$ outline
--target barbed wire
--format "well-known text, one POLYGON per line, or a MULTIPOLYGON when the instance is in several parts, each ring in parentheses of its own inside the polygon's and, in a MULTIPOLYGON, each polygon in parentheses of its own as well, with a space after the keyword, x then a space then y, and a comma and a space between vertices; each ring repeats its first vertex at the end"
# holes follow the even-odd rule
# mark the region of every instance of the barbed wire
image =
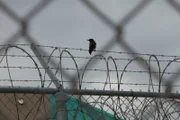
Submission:
MULTIPOLYGON (((159 74, 159 73, 160 72, 155 72, 151 71, 152 72, 141 70, 121 70, 117 69, 119 70, 111 69, 108 70, 104 69, 99 69, 95 68, 97 69, 78 69, 80 71, 86 71, 84 70, 91 72, 108 72, 106 71, 111 72, 118 72, 116 71, 120 72, 133 73, 139 73, 143 74, 144 73, 159 74)), ((26 69, 32 70, 37 69, 37 67, 25 66, 7 66, 9 67, 5 66, 0 66, 0 69, 6 68, 19 69, 23 69, 21 70, 26 69)), ((78 70, 75 68, 61 68, 61 70, 66 71, 76 71, 78 70)), ((45 68, 43 67, 39 67, 39 69, 44 69, 42 70, 49 69, 56 69, 54 70, 58 69, 58 67, 54 68, 56 67, 49 67, 45 68)), ((160 73, 169 74, 167 75, 176 74, 180 74, 180 73, 174 72, 161 72, 160 73)))
MULTIPOLYGON (((128 55, 134 55, 149 56, 154 55, 158 57, 166 57, 175 58, 179 58, 180 56, 178 55, 173 55, 161 54, 157 54, 141 53, 136 53, 124 52, 112 51, 108 50, 110 51, 102 50, 97 50, 93 52, 109 53, 121 54, 128 55)), ((51 48, 56 49, 67 50, 72 51, 70 50, 79 51, 86 51, 87 53, 88 49, 78 48, 67 47, 51 46, 45 45, 47 46, 43 45, 35 45, 36 47, 51 48)), ((8 44, 6 45, 0 45, 0 47, 8 47, 9 45, 12 46, 26 46, 24 47, 29 46, 31 46, 31 44, 8 44)), ((79 57, 82 58, 90 58, 88 57, 79 57)), ((49 56, 45 56, 43 57, 47 57, 49 56)), ((58 56, 54 56, 52 57, 56 57, 58 56)), ((21 57, 20 54, 19 57, 21 57)), ((97 57, 96 59, 98 59, 97 57)))
MULTIPOLYGON (((19 58, 17 57, 22 58, 26 58, 30 56, 22 55, 8 54, 10 55, 0 55, 0 57, 6 56, 9 57, 14 57, 17 58, 15 57, 19 58)), ((120 57, 122 58, 114 57, 116 58, 113 57, 114 60, 119 61, 130 61, 133 59, 131 58, 126 58, 120 57)), ((34 57, 32 58, 37 57, 50 58, 48 57, 59 59, 59 56, 56 55, 52 56, 43 56, 45 55, 39 56, 31 55, 31 57, 34 57)), ((84 59, 89 60, 92 58, 90 57, 75 56, 72 56, 76 59, 84 59)), ((157 61, 162 62, 169 62, 172 60, 168 59, 160 59, 157 61)), ((64 58, 71 59, 71 57, 67 56, 63 56, 60 58, 64 58)), ((99 57, 93 59, 102 60, 102 58, 97 58, 99 57)), ((137 59, 136 61, 143 61, 141 59, 137 59)), ((158 62, 155 60, 150 60, 152 62, 158 62)), ((174 61, 174 63, 179 63, 180 61, 174 61)), ((145 61, 149 61, 148 59, 144 59, 145 61)), ((106 59, 108 58, 106 57, 105 57, 106 59)), ((173 56, 172 58, 174 58, 173 56)))
MULTIPOLYGON (((79 75, 79 85, 81 89, 83 83, 85 83, 83 79, 85 72, 105 72, 106 74, 106 78, 104 82, 104 90, 107 86, 108 85, 110 89, 115 89, 111 87, 111 83, 113 83, 110 78, 110 72, 115 72, 117 76, 116 75, 118 83, 117 81, 118 90, 120 90, 120 85, 121 85, 124 73, 138 73, 140 74, 145 73, 150 76, 149 81, 149 86, 148 88, 150 92, 150 85, 153 90, 154 90, 153 87, 154 86, 151 75, 154 74, 158 74, 159 76, 159 91, 160 93, 160 88, 162 85, 161 86, 162 76, 165 74, 169 75, 174 74, 175 74, 179 75, 180 73, 176 72, 167 72, 166 70, 171 64, 171 63, 179 61, 179 58, 174 59, 169 61, 163 71, 160 70, 160 62, 157 58, 157 56, 153 55, 150 56, 149 59, 137 58, 131 59, 127 59, 127 63, 128 62, 125 66, 124 69, 118 69, 118 66, 115 59, 114 58, 110 56, 108 57, 104 57, 100 55, 95 56, 91 58, 87 58, 89 59, 89 61, 85 67, 86 68, 78 68, 77 62, 75 58, 69 51, 65 50, 60 51, 60 56, 55 56, 60 59, 56 59, 59 60, 58 65, 60 66, 54 67, 40 67, 36 61, 33 59, 38 56, 29 54, 25 49, 18 46, 10 45, 5 48, 5 51, 1 58, 0 62, 1 64, 5 57, 6 59, 6 65, 8 61, 7 60, 8 57, 26 57, 34 61, 34 66, 17 66, 8 65, 0 66, 0 69, 7 69, 9 70, 9 74, 11 73, 10 70, 13 69, 23 69, 21 70, 27 69, 32 70, 30 69, 38 70, 39 77, 41 78, 41 84, 43 88, 46 76, 46 72, 45 72, 43 80, 42 77, 43 74, 41 70, 50 69, 55 70, 55 76, 58 72, 61 76, 61 78, 59 82, 63 84, 64 81, 62 71, 77 71, 78 77, 79 75), (74 63, 76 63, 76 64, 75 68, 71 68, 67 67, 65 68, 61 67, 62 62, 62 58, 64 58, 63 53, 63 52, 67 52, 70 56, 71 57, 65 56, 72 59, 73 59, 74 63), (137 61, 135 60, 142 61, 142 63, 146 64, 149 69, 147 70, 135 70, 127 69, 127 68, 133 61, 137 61), (105 61, 105 63, 106 69, 94 68, 96 69, 88 68, 88 64, 94 59, 97 59, 97 58, 105 61), (8 54, 8 50, 9 48, 14 49, 19 49, 23 52, 27 54, 28 55, 10 55, 8 54), (150 63, 152 62, 150 58, 155 57, 154 63, 155 61, 158 63, 159 71, 151 71, 150 67, 151 69, 150 63), (110 69, 109 66, 109 61, 112 60, 114 65, 115 69, 110 69), (82 73, 79 72, 81 71, 82 73)), ((45 56, 49 58, 48 59, 47 63, 48 65, 48 61, 52 58, 53 54, 58 49, 54 48, 56 49, 53 49, 50 56, 45 56)), ((11 83, 12 85, 13 83, 12 78, 10 79, 11 83)))
MULTIPOLYGON (((84 81, 81 83, 94 84, 111 84, 114 85, 112 84, 116 85, 119 84, 117 82, 113 82, 109 83, 108 82, 106 83, 99 80, 100 81, 84 81)), ((13 82, 41 82, 41 80, 39 79, 12 79, 13 82)), ((119 83, 122 85, 126 85, 141 86, 147 86, 150 84, 144 83, 128 83, 123 82, 119 83)), ((11 80, 9 79, 0 79, 0 82, 8 82, 11 80)), ((55 81, 57 80, 45 79, 44 83, 45 82, 50 82, 55 81)), ((70 80, 65 80, 62 82, 67 83, 73 82, 70 80)), ((174 84, 176 85, 172 85, 172 87, 178 87, 179 89, 180 85, 174 84)), ((160 86, 157 84, 153 84, 153 86, 160 86)), ((162 84, 161 86, 166 86, 166 84, 162 84)), ((11 86, 7 86, 5 87, 9 87, 11 86)), ((19 86, 17 87, 21 87, 23 86, 19 86)), ((4 87, 2 86, 0 86, 0 87, 4 87)), ((31 87, 30 85, 29 87, 31 87)))

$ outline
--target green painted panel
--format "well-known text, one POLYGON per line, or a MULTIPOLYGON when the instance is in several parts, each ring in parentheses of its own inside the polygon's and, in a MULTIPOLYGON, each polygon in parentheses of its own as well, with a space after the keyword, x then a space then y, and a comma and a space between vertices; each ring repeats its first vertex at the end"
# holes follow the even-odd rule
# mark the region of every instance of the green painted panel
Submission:
MULTIPOLYGON (((98 108, 92 106, 86 103, 81 102, 76 99, 72 97, 68 97, 66 104, 66 107, 68 111, 68 119, 70 120, 74 120, 72 119, 76 118, 76 120, 124 120, 122 119, 114 118, 114 116, 113 115, 98 108)), ((51 120, 55 120, 56 119, 52 119, 55 118, 56 109, 55 108, 55 100, 54 95, 50 95, 50 108, 51 112, 50 117, 51 120)))

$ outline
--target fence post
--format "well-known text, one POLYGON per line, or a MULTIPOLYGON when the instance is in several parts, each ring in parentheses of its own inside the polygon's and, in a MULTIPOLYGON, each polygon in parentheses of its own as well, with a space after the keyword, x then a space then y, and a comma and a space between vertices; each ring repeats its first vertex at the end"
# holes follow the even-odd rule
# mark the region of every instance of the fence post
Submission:
POLYGON ((56 120, 68 120, 66 105, 67 96, 66 93, 63 92, 63 86, 59 83, 57 78, 49 67, 45 60, 43 58, 40 52, 33 43, 31 46, 31 48, 32 50, 37 57, 37 58, 43 67, 46 71, 49 76, 54 84, 55 84, 56 88, 58 88, 59 92, 58 91, 55 95, 56 107, 57 114, 56 112, 56 120))
POLYGON ((55 94, 56 106, 56 111, 57 109, 56 116, 56 120, 68 120, 68 112, 66 108, 67 97, 66 93, 65 93, 61 90, 55 94))

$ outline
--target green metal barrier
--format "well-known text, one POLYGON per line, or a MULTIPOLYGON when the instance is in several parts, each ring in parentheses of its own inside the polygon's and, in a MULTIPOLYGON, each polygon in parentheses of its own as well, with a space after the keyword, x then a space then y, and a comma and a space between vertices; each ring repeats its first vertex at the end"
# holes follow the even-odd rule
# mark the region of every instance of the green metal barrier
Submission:
MULTIPOLYGON (((124 119, 119 119, 113 115, 98 108, 92 106, 86 103, 79 101, 75 98, 71 97, 68 97, 66 105, 66 107, 68 111, 68 118, 69 120, 73 120, 75 118, 77 120, 122 120, 124 119)), ((56 110, 55 103, 55 99, 54 95, 50 95, 50 112, 51 110, 50 118, 51 120, 55 120, 56 116, 55 118, 56 110)))

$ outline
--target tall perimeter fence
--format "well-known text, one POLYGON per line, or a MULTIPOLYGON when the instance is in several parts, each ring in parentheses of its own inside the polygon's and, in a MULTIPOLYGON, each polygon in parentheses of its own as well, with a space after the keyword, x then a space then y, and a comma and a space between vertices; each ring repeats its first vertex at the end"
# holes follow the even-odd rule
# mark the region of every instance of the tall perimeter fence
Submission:
MULTIPOLYGON (((65 48, 57 46, 47 46, 39 45, 36 39, 31 36, 28 31, 30 21, 39 14, 50 4, 54 1, 52 0, 41 0, 22 18, 17 15, 11 8, 6 5, 6 1, 0 1, 0 9, 22 28, 7 39, 1 46, 0 53, 1 53, 0 66, 1 75, 0 80, 1 85, 0 90, 0 118, 3 120, 60 120, 82 120, 158 120, 180 120, 180 108, 179 101, 180 95, 178 92, 179 86, 178 77, 180 73, 180 69, 175 70, 177 72, 167 71, 168 68, 175 66, 179 63, 180 56, 160 55, 155 55, 140 53, 130 47, 123 38, 123 31, 127 24, 134 19, 133 18, 154 0, 141 0, 124 18, 120 20, 119 24, 116 24, 102 12, 89 0, 80 0, 83 5, 93 12, 95 16, 115 31, 115 35, 108 43, 104 43, 102 50, 97 50, 93 57, 74 56, 72 52, 87 52, 87 49, 69 48, 65 48), (114 44, 118 44, 129 52, 109 51, 109 50, 114 44), (15 44, 22 37, 31 44, 15 44), (128 67, 133 65, 143 68, 139 70, 128 67), (135 79, 133 82, 127 78, 130 77, 135 79), (97 67, 102 60, 103 64, 98 68, 97 67), (121 57, 115 57, 108 54, 118 55, 121 57), (87 61, 83 66, 81 60, 87 61), (102 77, 98 78, 103 73, 103 80, 102 77), (102 51, 105 47, 107 51, 102 51), (124 57, 128 55, 130 57, 124 57), (96 80, 90 80, 96 78, 96 80)), ((170 6, 179 13, 180 7, 176 0, 164 0, 170 6)))

